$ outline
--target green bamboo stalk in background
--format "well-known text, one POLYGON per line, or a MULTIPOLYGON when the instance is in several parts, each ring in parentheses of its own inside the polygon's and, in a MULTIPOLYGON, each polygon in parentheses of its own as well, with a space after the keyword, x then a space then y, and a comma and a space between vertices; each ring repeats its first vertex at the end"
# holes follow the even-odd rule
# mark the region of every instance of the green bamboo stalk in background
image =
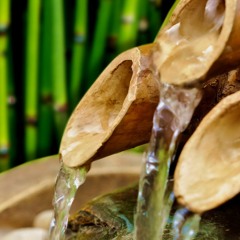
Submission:
POLYGON ((107 39, 109 27, 111 13, 112 7, 112 0, 100 0, 100 5, 98 11, 94 33, 93 43, 91 48, 89 61, 88 65, 88 78, 87 87, 88 89, 91 85, 96 79, 100 73, 103 67, 104 66, 100 64, 103 62, 105 49, 106 49, 107 39))
POLYGON ((76 3, 75 14, 74 33, 73 52, 71 68, 70 77, 70 89, 69 93, 71 101, 71 110, 73 109, 78 102, 80 98, 81 94, 81 89, 83 76, 83 71, 86 66, 85 65, 86 39, 87 41, 87 27, 88 5, 88 0, 77 0, 76 3))
POLYGON ((50 153, 52 145, 53 114, 52 103, 52 87, 51 68, 52 70, 51 61, 51 56, 50 58, 51 50, 51 41, 49 41, 49 36, 51 36, 51 4, 49 0, 42 0, 42 21, 41 36, 40 41, 41 39, 40 50, 40 72, 39 76, 40 96, 40 102, 38 122, 38 147, 37 152, 38 157, 46 156, 50 153))
POLYGON ((147 42, 150 42, 151 40, 149 37, 149 31, 148 33, 149 27, 149 21, 148 17, 149 5, 150 5, 149 0, 142 0, 140 5, 139 8, 139 15, 138 38, 137 45, 141 45, 147 42))
POLYGON ((28 0, 27 18, 26 41, 26 50, 25 73, 25 119, 26 123, 25 132, 25 152, 26 160, 32 160, 36 158, 37 144, 37 119, 38 113, 37 109, 38 105, 38 75, 39 41, 39 36, 40 4, 40 0, 34 0, 36 1, 28 0))
POLYGON ((121 0, 114 0, 113 3, 111 17, 110 30, 108 36, 108 49, 109 53, 108 58, 108 62, 110 62, 117 54, 116 49, 117 51, 117 42, 119 31, 120 26, 121 22, 121 16, 123 4, 122 5, 123 1, 121 0))
POLYGON ((51 57, 52 75, 52 80, 53 100, 55 113, 54 115, 57 134, 57 140, 59 145, 59 143, 68 118, 67 113, 67 101, 66 78, 66 67, 65 50, 64 27, 64 21, 63 4, 63 0, 49 0, 51 3, 52 28, 50 37, 51 45, 52 49, 50 53, 51 57))
POLYGON ((17 155, 18 141, 22 141, 16 137, 17 129, 17 123, 18 123, 17 119, 16 102, 17 102, 16 97, 16 91, 14 83, 14 76, 12 52, 12 42, 11 35, 8 39, 8 45, 9 43, 8 52, 8 67, 7 71, 8 81, 8 115, 9 129, 10 147, 9 152, 10 156, 10 167, 13 167, 17 165, 19 160, 17 155))
POLYGON ((7 71, 8 67, 7 58, 7 31, 9 26, 10 20, 10 0, 1 0, 0 3, 0 171, 7 169, 9 165, 9 139, 8 128, 9 130, 8 121, 8 116, 7 95, 7 71))
POLYGON ((149 10, 149 15, 150 27, 151 43, 154 40, 162 24, 161 10, 156 4, 152 3, 150 3, 149 10))
MULTIPOLYGON (((67 92, 72 100, 71 109, 77 102, 82 93, 82 89, 89 87, 109 61, 119 53, 134 46, 147 42, 152 42, 161 24, 161 10, 156 4, 156 0, 99 0, 91 2, 86 0, 65 1, 61 0, 46 0, 12 1, 12 15, 11 36, 19 36, 19 39, 13 38, 9 41, 6 31, 9 21, 9 8, 10 0, 0 0, 0 148, 6 151, 10 144, 10 152, 11 158, 17 153, 13 145, 25 138, 25 145, 26 159, 30 160, 36 157, 36 147, 39 156, 47 155, 55 153, 68 117, 67 108, 67 92), (16 125, 18 127, 23 114, 26 122, 25 131, 26 136, 16 136, 16 125), (22 104, 13 105, 15 101, 15 94, 19 96, 24 96, 24 113, 18 107, 22 104), (19 76, 21 72, 19 60, 23 57, 25 57, 24 84, 19 76), (144 23, 146 16, 149 21, 149 29, 139 29, 139 18, 144 23), (26 29, 22 29, 22 20, 25 16, 25 2, 28 3, 26 19, 26 29), (90 6, 97 14, 89 17, 87 13, 90 6), (10 52, 5 56, 6 49, 12 51, 13 61, 11 65, 6 61, 11 61, 10 52), (15 49, 22 48, 22 44, 26 45, 24 55, 15 49), (53 130, 57 129, 58 142, 54 139, 53 130), (70 53, 71 61, 67 62, 66 53, 70 53), (73 28, 76 41, 72 42, 72 36, 73 28), (66 84, 66 71, 69 76, 69 82, 66 84), (38 87, 40 91, 41 103, 38 97, 38 87), (68 17, 64 23, 64 11, 68 17), (25 93, 19 92, 22 85, 25 93), (22 33, 27 34, 23 42, 22 33), (81 43, 80 41, 87 37, 87 41, 81 43), (7 95, 10 103, 7 109, 7 95), (13 43, 12 47, 8 49, 7 45, 13 43), (121 22, 121 18, 126 19, 125 23, 121 22), (82 78, 86 78, 87 82, 83 83, 82 78), (41 29, 39 25, 41 17, 42 22, 41 29), (63 2, 66 8, 63 12, 63 2), (66 37, 69 41, 66 47, 66 37), (10 76, 12 71, 15 76, 10 76), (151 38, 147 38, 150 32, 151 38), (53 115, 53 103, 55 111, 53 115), (75 21, 72 20, 75 14, 75 21), (65 29, 69 30, 66 34, 65 29)), ((5 163, 9 164, 9 159, 6 158, 5 163)), ((18 149, 17 154, 22 152, 18 149)), ((15 163, 10 163, 12 167, 15 163)))
POLYGON ((130 0, 125 0, 124 3, 122 15, 122 21, 119 34, 117 46, 117 52, 120 53, 126 50, 127 49, 134 47, 136 45, 138 29, 139 10, 140 8, 141 0, 134 0, 128 1, 130 0))
POLYGON ((155 5, 158 7, 160 7, 162 3, 162 0, 154 0, 155 5))

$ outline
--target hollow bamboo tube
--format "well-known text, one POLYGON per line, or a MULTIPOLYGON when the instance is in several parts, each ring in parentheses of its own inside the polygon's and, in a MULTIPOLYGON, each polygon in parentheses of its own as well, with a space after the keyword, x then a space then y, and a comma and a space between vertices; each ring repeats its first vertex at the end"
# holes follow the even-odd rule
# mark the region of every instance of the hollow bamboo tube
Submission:
POLYGON ((76 167, 99 158, 140 145, 149 141, 152 125, 152 118, 159 99, 158 87, 152 72, 149 59, 152 53, 153 44, 149 44, 141 47, 131 49, 121 54, 110 63, 83 98, 77 106, 70 119, 63 135, 60 150, 64 163, 71 167, 76 167))
POLYGON ((150 44, 145 46, 133 49, 125 52, 114 59, 99 77, 75 109, 65 129, 60 147, 60 153, 65 164, 71 167, 75 167, 86 164, 86 163, 114 153, 140 145, 149 141, 152 125, 152 118, 159 99, 158 87, 151 69, 151 60, 152 54, 155 44, 150 44))
MULTIPOLYGON (((114 127, 105 123, 107 131, 101 130, 104 128, 99 124, 95 125, 95 123, 91 124, 93 122, 94 116, 88 118, 88 120, 84 120, 80 123, 81 119, 80 116, 83 116, 82 111, 85 112, 87 107, 90 112, 96 111, 96 113, 104 116, 110 113, 97 111, 96 110, 93 105, 99 105, 94 102, 92 106, 87 104, 87 99, 90 98, 90 93, 85 96, 84 101, 80 102, 69 122, 63 136, 60 151, 63 156, 63 161, 70 166, 78 166, 90 161, 97 159, 106 154, 110 154, 119 151, 141 144, 137 137, 130 137, 132 140, 132 144, 128 145, 123 141, 113 142, 116 132, 112 130, 115 128, 118 130, 123 126, 119 124, 121 121, 115 123, 114 127), (97 127, 95 134, 89 130, 96 127, 97 127), (77 138, 84 140, 81 141, 76 141, 77 138), (92 138, 94 134, 96 138, 92 138)), ((204 68, 205 72, 201 78, 194 76, 193 77, 190 82, 181 83, 181 85, 188 85, 192 83, 192 79, 202 80, 205 77, 211 72, 210 69, 214 62, 220 59, 221 54, 224 49, 223 43, 228 41, 235 32, 232 32, 233 26, 238 26, 234 22, 237 14, 232 14, 239 8, 237 0, 232 1, 226 0, 225 17, 223 28, 215 46, 216 50, 206 65, 209 66, 209 69, 204 68), (230 26, 229 30, 226 25, 230 26)), ((186 15, 192 13, 193 9, 192 7, 198 7, 199 1, 196 0, 192 1, 186 0, 179 3, 176 8, 166 27, 159 33, 156 39, 156 44, 150 45, 148 47, 150 52, 157 50, 158 41, 162 35, 162 31, 164 31, 171 26, 178 22, 180 17, 186 17, 186 15), (190 7, 191 2, 195 5, 190 7)), ((97 88, 98 85, 105 86, 99 82, 103 80, 107 73, 113 67, 117 60, 114 60, 99 78, 97 82, 94 85, 95 90, 90 90, 90 92, 98 92, 91 95, 101 94, 107 90, 100 90, 100 87, 97 88)), ((141 129, 138 134, 143 133, 148 136, 146 142, 150 139, 146 132, 150 133, 151 127, 147 130, 147 126, 146 129, 141 129)), ((153 109, 148 120, 146 116, 142 115, 144 120, 151 122, 154 110, 153 109)), ((128 132, 122 128, 125 132, 121 139, 128 138, 128 132)), ((123 75, 127 71, 124 66, 121 70, 123 75)), ((149 54, 146 61, 152 62, 149 54)), ((122 120, 125 113, 122 116, 118 108, 117 112, 121 115, 122 120)), ((138 65, 139 69, 141 69, 141 65, 138 65)), ((108 88, 111 90, 112 86, 108 88)), ((191 25, 191 22, 187 25, 191 25)), ((147 88, 146 86, 142 88, 147 88)))
POLYGON ((179 202, 190 210, 199 213, 210 210, 222 204, 240 193, 240 164, 239 145, 240 127, 239 123, 240 115, 240 91, 237 92, 228 96, 221 101, 205 116, 196 130, 185 145, 180 155, 175 172, 175 177, 174 192, 179 202))
MULTIPOLYGON (((235 68, 240 64, 240 0, 219 0, 219 3, 224 10, 224 19, 215 41, 211 43, 213 51, 209 56, 207 60, 204 61, 200 70, 192 72, 180 82, 178 82, 174 79, 165 80, 161 80, 171 84, 187 86, 196 84, 200 82, 235 68)), ((180 33, 183 38, 190 42, 191 42, 194 37, 193 35, 200 37, 209 33, 209 29, 205 27, 206 20, 204 24, 202 17, 196 18, 194 13, 200 8, 205 9, 207 1, 191 0, 183 0, 178 3, 171 16, 168 23, 164 28, 160 30, 155 41, 160 43, 164 37, 165 32, 175 25, 180 23, 180 33)), ((174 51, 170 53, 174 57, 174 51)), ((158 44, 157 51, 160 51, 158 44)), ((208 39, 203 40, 207 43, 208 39)), ((161 68, 161 65, 157 67, 161 68)))
MULTIPOLYGON (((235 149, 238 144, 239 132, 236 124, 239 117, 238 111, 239 105, 239 92, 226 98, 207 114, 184 147, 179 159, 175 173, 175 182, 174 191, 179 202, 191 210, 200 213, 211 209, 218 206, 239 193, 239 158, 235 149), (200 172, 204 168, 204 173, 200 172)), ((240 1, 236 0, 232 1, 224 0, 213 2, 224 8, 224 19, 215 41, 212 45, 213 50, 210 56, 206 61, 202 63, 200 71, 193 72, 190 77, 186 78, 182 82, 178 82, 173 79, 169 79, 168 83, 186 86, 197 84, 212 77, 235 68, 240 65, 240 1)), ((182 26, 179 32, 184 35, 185 40, 192 41, 190 36, 193 32, 199 37, 209 34, 201 30, 203 19, 193 17, 200 8, 206 10, 207 1, 187 0, 179 3, 169 20, 169 22, 159 33, 156 40, 160 45, 165 33, 179 22, 182 26)), ((175 56, 175 52, 171 52, 172 56, 175 56)), ((209 41, 206 37, 205 41, 209 41)))

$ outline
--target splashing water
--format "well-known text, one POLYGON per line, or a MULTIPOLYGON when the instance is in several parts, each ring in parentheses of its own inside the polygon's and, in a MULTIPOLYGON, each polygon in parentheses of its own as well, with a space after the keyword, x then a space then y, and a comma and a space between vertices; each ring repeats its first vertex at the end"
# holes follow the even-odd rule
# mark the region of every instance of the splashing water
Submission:
POLYGON ((77 168, 79 169, 74 168, 70 168, 66 166, 62 162, 60 170, 56 181, 54 197, 53 201, 54 211, 54 218, 53 218, 50 226, 49 237, 50 240, 65 240, 65 233, 67 226, 68 222, 69 212, 75 196, 76 192, 80 185, 84 183, 88 169, 85 167, 77 168))
POLYGON ((170 190, 166 193, 170 165, 174 157, 174 151, 176 147, 178 137, 181 132, 185 130, 192 116, 194 110, 201 98, 200 90, 196 89, 184 89, 165 84, 161 86, 161 99, 154 116, 152 135, 149 149, 147 155, 146 153, 144 168, 140 177, 137 211, 135 218, 135 239, 139 240, 144 239, 158 240, 162 238, 164 228, 172 205, 174 198, 169 194, 170 190))
POLYGON ((191 212, 187 209, 186 208, 182 208, 178 210, 175 212, 172 225, 172 229, 174 238, 173 240, 190 240, 194 239, 194 238, 198 232, 201 218, 199 214, 195 214, 191 212))

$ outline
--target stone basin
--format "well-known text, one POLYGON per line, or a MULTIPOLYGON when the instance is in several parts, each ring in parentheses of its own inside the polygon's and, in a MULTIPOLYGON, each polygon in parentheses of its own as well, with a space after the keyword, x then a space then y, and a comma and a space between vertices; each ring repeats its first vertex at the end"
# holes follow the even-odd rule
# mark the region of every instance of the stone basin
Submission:
MULTIPOLYGON (((52 208, 52 199, 54 191, 54 186, 57 174, 60 166, 57 155, 47 157, 27 163, 12 169, 4 173, 0 174, 0 237, 11 229, 31 227, 35 216, 42 211, 52 208)), ((97 196, 114 190, 120 187, 126 186, 138 180, 141 164, 141 155, 127 152, 113 155, 100 160, 93 163, 90 171, 88 174, 86 182, 80 188, 72 207, 71 212, 73 212, 80 208, 84 203, 97 196)))
MULTIPOLYGON (((8 232, 18 228, 27 228, 32 227, 34 217, 39 213, 52 207, 51 203, 53 194, 55 181, 59 168, 58 156, 51 156, 24 164, 0 175, 0 239, 8 232)), ((139 154, 124 152, 125 153, 116 154, 93 163, 92 167, 83 186, 81 186, 77 194, 76 199, 70 213, 76 212, 89 202, 86 206, 91 206, 91 199, 97 196, 114 191, 119 188, 127 186, 138 181, 141 165, 141 160, 142 156, 139 154)), ((239 199, 239 195, 224 205, 218 208, 208 212, 203 215, 202 233, 196 239, 203 240, 207 240, 206 236, 213 237, 215 232, 217 237, 208 239, 229 240, 226 236, 231 236, 231 240, 236 240, 240 240, 240 232, 238 227, 240 219, 239 199)), ((125 235, 117 239, 132 239, 131 233, 129 237, 125 235)), ((136 190, 133 196, 129 196, 133 199, 132 204, 136 200, 136 190)), ((135 205, 130 210, 134 211, 135 205)), ((166 240, 171 239, 171 237, 164 239, 166 240)), ((96 214, 101 214, 101 210, 96 214)))

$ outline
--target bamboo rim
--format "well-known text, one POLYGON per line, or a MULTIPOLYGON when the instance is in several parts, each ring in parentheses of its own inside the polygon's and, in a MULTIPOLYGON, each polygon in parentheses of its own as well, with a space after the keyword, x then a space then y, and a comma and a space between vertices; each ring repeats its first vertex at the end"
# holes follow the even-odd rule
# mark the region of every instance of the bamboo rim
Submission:
POLYGON ((151 56, 154 43, 140 47, 131 49, 121 54, 110 63, 83 98, 77 106, 70 118, 63 135, 60 149, 60 153, 65 164, 71 167, 76 167, 111 154, 118 152, 140 145, 149 141, 152 125, 152 120, 154 112, 159 100, 159 94, 157 82, 154 77, 150 66, 151 62, 149 59, 151 56))
POLYGON ((174 191, 178 201, 192 211, 200 213, 214 208, 232 198, 240 192, 240 159, 238 154, 240 130, 239 124, 240 114, 239 110, 240 106, 240 91, 228 96, 218 103, 204 118, 196 130, 185 145, 180 155, 176 169, 174 178, 175 180, 174 191))
MULTIPOLYGON (((218 37, 214 45, 214 50, 212 53, 210 58, 205 62, 201 71, 197 71, 192 74, 191 79, 187 79, 183 82, 180 83, 174 82, 174 78, 170 83, 173 84, 187 86, 196 84, 200 82, 227 71, 236 68, 240 63, 240 39, 239 35, 240 27, 240 1, 236 0, 221 0, 225 5, 225 13, 223 25, 218 37)), ((194 11, 200 7, 199 4, 205 5, 206 1, 190 0, 181 0, 174 10, 171 17, 169 19, 168 24, 160 30, 157 36, 155 41, 159 42, 163 36, 164 32, 169 29, 174 25, 178 23, 183 19, 187 17, 189 22, 191 22, 191 17, 194 16, 194 11)), ((195 26, 190 24, 188 31, 189 33, 195 26)))

